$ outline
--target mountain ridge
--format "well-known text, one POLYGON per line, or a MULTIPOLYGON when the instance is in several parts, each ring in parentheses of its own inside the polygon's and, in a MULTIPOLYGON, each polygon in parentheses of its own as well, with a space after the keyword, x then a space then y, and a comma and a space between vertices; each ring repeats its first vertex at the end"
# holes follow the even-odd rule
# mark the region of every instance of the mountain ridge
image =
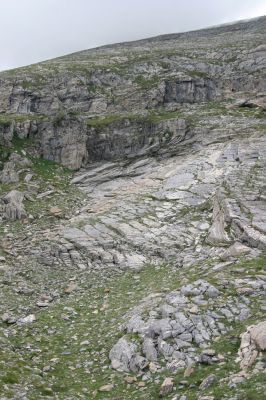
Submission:
MULTIPOLYGON (((160 35, 156 35, 142 39, 127 41, 117 42, 109 44, 101 45, 84 50, 80 50, 69 53, 52 58, 51 58, 31 64, 19 67, 11 68, 11 70, 16 70, 21 68, 25 68, 55 60, 64 58, 70 56, 77 55, 81 53, 113 47, 121 45, 126 45, 135 44, 148 41, 153 41, 160 38, 167 40, 171 38, 173 39, 183 35, 191 35, 196 34, 200 32, 202 33, 206 31, 214 30, 216 34, 218 29, 230 28, 231 25, 235 26, 239 25, 242 27, 246 27, 255 22, 262 21, 266 19, 266 15, 262 15, 260 16, 248 19, 241 19, 230 22, 226 22, 221 24, 211 25, 206 28, 202 28, 186 31, 179 32, 175 33, 176 32, 160 35)), ((6 72, 10 70, 1 70, 0 74, 6 72)))

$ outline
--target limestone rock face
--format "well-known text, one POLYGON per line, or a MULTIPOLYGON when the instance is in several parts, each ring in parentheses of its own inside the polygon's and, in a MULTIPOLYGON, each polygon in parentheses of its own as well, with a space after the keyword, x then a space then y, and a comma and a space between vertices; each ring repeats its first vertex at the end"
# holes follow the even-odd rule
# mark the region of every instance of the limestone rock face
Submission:
POLYGON ((170 153, 175 151, 178 147, 178 143, 185 139, 188 128, 184 119, 171 119, 157 123, 136 121, 136 122, 128 120, 119 123, 115 123, 99 131, 92 128, 88 135, 87 143, 88 161, 111 160, 124 157, 132 158, 138 156, 150 155, 167 152, 170 153))
POLYGON ((213 100, 218 97, 218 90, 217 83, 208 78, 193 78, 189 76, 185 77, 181 77, 174 81, 165 81, 165 102, 188 103, 194 103, 213 100))
POLYGON ((41 124, 39 133, 41 146, 41 154, 43 158, 60 163, 66 167, 76 170, 80 168, 87 160, 86 139, 87 141, 86 132, 84 126, 80 121, 76 121, 72 119, 64 119, 57 122, 45 122, 41 124))

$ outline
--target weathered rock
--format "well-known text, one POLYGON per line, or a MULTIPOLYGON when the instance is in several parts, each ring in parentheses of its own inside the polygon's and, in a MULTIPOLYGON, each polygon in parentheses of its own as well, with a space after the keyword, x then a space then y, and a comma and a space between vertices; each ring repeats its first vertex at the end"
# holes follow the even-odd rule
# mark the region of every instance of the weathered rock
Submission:
POLYGON ((222 260, 226 261, 232 258, 235 258, 245 254, 248 254, 251 250, 250 248, 242 244, 243 243, 236 242, 227 249, 221 256, 222 260))
POLYGON ((172 392, 173 390, 173 382, 172 378, 165 378, 165 379, 162 385, 161 386, 159 395, 162 397, 166 396, 172 392))
POLYGON ((14 153, 11 154, 9 158, 9 162, 12 162, 17 168, 17 166, 22 167, 30 167, 32 166, 32 162, 28 158, 24 157, 19 154, 14 152, 14 153))
POLYGON ((59 207, 55 206, 54 206, 50 208, 50 213, 55 216, 58 217, 62 215, 62 211, 59 207))
POLYGON ((199 77, 193 78, 189 76, 181 77, 174 81, 166 81, 165 84, 165 98, 164 96, 166 102, 189 103, 199 102, 211 100, 218 96, 218 91, 217 84, 212 80, 208 78, 202 77, 204 78, 199 77))
POLYGON ((65 293, 67 294, 71 294, 72 292, 77 290, 78 289, 78 285, 74 282, 70 282, 70 283, 64 290, 65 293))
POLYGON ((114 385, 112 384, 109 384, 102 386, 99 388, 99 392, 110 392, 114 389, 114 385))
POLYGON ((2 184, 10 184, 19 182, 19 176, 15 168, 15 164, 12 162, 10 161, 5 163, 3 171, 0 174, 0 180, 2 184))
POLYGON ((143 347, 142 349, 145 356, 147 360, 152 361, 157 361, 157 352, 154 345, 153 340, 150 338, 145 338, 143 343, 143 347))
POLYGON ((266 350, 266 321, 263 321, 254 326, 251 327, 249 331, 250 333, 251 340, 253 340, 259 350, 266 350))
POLYGON ((254 363, 258 355, 258 350, 265 350, 266 346, 266 334, 265 330, 266 324, 264 321, 259 324, 248 327, 247 331, 241 335, 241 342, 240 347, 238 352, 240 363, 241 369, 245 371, 249 369, 254 363))
POLYGON ((128 342, 126 338, 121 338, 113 347, 110 352, 109 355, 110 361, 111 359, 112 367, 115 369, 128 372, 130 371, 132 366, 131 362, 135 355, 136 349, 137 351, 136 345, 130 342, 128 342))
POLYGON ((21 219, 25 218, 26 216, 26 212, 23 205, 24 194, 23 193, 16 190, 12 190, 12 191, 7 194, 7 195, 3 197, 4 206, 3 210, 4 218, 12 220, 21 219))
POLYGON ((219 192, 215 197, 214 202, 213 209, 213 213, 212 220, 213 218, 213 223, 209 232, 208 238, 208 242, 214 245, 223 245, 229 242, 229 239, 227 234, 225 230, 225 222, 223 210, 221 206, 221 196, 219 192))
POLYGON ((124 382, 128 384, 132 384, 136 382, 137 382, 137 378, 133 376, 126 376, 124 380, 126 381, 124 382))
POLYGON ((200 385, 199 389, 202 390, 204 390, 210 386, 214 383, 215 383, 217 379, 215 375, 213 374, 210 375, 204 379, 200 385))
POLYGON ((19 318, 17 322, 21 324, 28 324, 32 323, 36 320, 36 316, 33 314, 32 314, 28 315, 29 316, 19 318))
POLYGON ((1 316, 1 319, 2 321, 7 323, 11 325, 11 324, 15 324, 17 320, 16 319, 13 315, 7 312, 5 313, 1 316))

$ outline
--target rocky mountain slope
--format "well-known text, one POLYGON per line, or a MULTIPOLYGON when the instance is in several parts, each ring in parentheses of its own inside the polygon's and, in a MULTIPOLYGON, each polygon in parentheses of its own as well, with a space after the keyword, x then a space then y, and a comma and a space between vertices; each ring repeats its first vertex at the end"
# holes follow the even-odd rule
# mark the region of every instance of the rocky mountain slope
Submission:
POLYGON ((266 16, 258 19, 187 33, 162 36, 140 41, 107 46, 74 54, 0 74, 0 342, 0 399, 156 399, 162 397, 175 400, 265 399, 266 345, 266 276, 265 272, 266 228, 266 16))

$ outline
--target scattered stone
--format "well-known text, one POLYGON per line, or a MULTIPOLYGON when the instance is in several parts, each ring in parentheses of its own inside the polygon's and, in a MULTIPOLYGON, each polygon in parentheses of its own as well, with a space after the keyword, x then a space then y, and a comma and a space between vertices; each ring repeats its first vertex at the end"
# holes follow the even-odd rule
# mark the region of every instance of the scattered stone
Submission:
POLYGON ((166 396, 172 392, 173 390, 173 383, 172 378, 165 378, 165 379, 162 385, 161 386, 159 395, 162 397, 166 396))
POLYGON ((55 206, 50 208, 50 213, 55 216, 58 217, 62 215, 62 211, 59 207, 55 206))
POLYGON ((137 378, 132 376, 126 376, 124 379, 127 384, 132 384, 136 382, 137 382, 137 378))
POLYGON ((32 180, 33 176, 33 174, 29 173, 27 174, 26 175, 24 179, 24 182, 27 183, 28 183, 32 180))
POLYGON ((110 392, 114 389, 114 385, 112 384, 106 384, 108 385, 101 386, 99 389, 100 392, 110 392))
POLYGON ((55 190, 48 190, 48 191, 41 193, 36 196, 36 199, 41 199, 45 197, 49 196, 55 192, 55 190))
POLYGON ((246 372, 242 371, 236 374, 233 374, 229 379, 229 387, 235 386, 235 385, 244 383, 248 376, 246 372))
POLYGON ((213 374, 210 375, 204 379, 199 387, 200 390, 204 390, 209 387, 215 382, 216 382, 217 379, 215 375, 213 374))
POLYGON ((48 307, 49 305, 49 303, 47 302, 37 302, 36 305, 41 308, 48 307))
POLYGON ((188 366, 185 371, 184 373, 184 377, 186 377, 186 378, 191 376, 194 370, 192 367, 193 366, 188 366))
POLYGON ((77 290, 78 286, 76 283, 72 282, 64 289, 64 292, 67 294, 71 294, 72 292, 77 290))
POLYGON ((36 316, 34 314, 30 314, 30 315, 18 319, 18 322, 22 324, 28 324, 32 323, 36 320, 36 316))
POLYGON ((159 365, 153 362, 150 362, 149 365, 149 371, 152 373, 156 373, 158 371, 159 367, 159 365))
POLYGON ((195 306, 192 306, 189 310, 190 313, 194 314, 198 314, 199 310, 198 306, 197 305, 193 305, 195 306))
POLYGON ((15 324, 16 322, 16 318, 10 314, 8 313, 4 313, 1 317, 2 321, 6 323, 12 325, 10 324, 15 324))

